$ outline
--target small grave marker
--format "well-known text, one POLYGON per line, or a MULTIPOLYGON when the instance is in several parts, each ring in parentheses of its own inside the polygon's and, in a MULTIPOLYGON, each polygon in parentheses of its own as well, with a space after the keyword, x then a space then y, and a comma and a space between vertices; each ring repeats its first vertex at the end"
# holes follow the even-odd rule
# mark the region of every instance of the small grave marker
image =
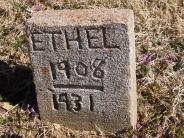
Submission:
POLYGON ((27 30, 29 37, 31 62, 34 72, 34 79, 36 87, 37 97, 39 109, 42 118, 56 123, 60 123, 65 126, 77 129, 83 129, 87 130, 94 129, 97 127, 109 131, 115 131, 130 126, 130 125, 135 126, 136 122, 137 114, 136 94, 135 53, 134 26, 133 12, 131 10, 111 9, 103 9, 99 10, 74 10, 52 11, 44 11, 34 14, 32 18, 27 21, 27 30))

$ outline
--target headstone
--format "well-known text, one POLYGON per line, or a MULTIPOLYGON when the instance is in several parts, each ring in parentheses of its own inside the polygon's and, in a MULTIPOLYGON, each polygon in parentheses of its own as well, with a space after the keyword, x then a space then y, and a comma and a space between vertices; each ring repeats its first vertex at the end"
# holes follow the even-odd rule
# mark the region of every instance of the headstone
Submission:
POLYGON ((34 72, 34 79, 36 87, 38 105, 40 113, 42 119, 61 124, 74 129, 89 130, 93 130, 97 127, 103 130, 112 132, 130 126, 135 126, 137 117, 136 91, 135 56, 134 23, 133 13, 131 10, 113 9, 95 9, 91 10, 72 10, 50 11, 43 11, 34 14, 32 18, 27 21, 27 30, 29 37, 31 62, 34 72))

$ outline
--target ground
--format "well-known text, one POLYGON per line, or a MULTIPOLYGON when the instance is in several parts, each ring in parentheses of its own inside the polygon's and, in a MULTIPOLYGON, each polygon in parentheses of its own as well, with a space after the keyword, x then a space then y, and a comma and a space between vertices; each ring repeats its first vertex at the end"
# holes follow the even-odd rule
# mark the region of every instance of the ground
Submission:
POLYGON ((0 137, 63 137, 80 137, 84 138, 89 137, 112 137, 116 138, 123 137, 127 137, 138 138, 136 137, 150 138, 154 137, 161 138, 180 138, 184 137, 184 0, 1 0, 0 3, 0 92, 1 96, 0 109, 0 137), (61 126, 57 124, 52 124, 40 120, 37 109, 31 68, 28 54, 27 41, 27 37, 25 33, 25 23, 27 18, 30 18, 33 13, 41 10, 56 9, 62 9, 105 8, 124 8, 133 9, 135 17, 135 23, 137 66, 137 82, 138 104, 138 121, 136 129, 129 128, 112 134, 108 134, 98 128, 93 131, 75 131, 61 126))

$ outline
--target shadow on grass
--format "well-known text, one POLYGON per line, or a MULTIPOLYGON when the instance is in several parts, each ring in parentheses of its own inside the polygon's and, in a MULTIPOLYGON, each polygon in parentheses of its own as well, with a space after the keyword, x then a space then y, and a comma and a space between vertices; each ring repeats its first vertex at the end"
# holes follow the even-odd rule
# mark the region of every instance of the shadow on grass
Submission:
POLYGON ((29 104, 31 106, 37 111, 38 111, 36 97, 35 91, 35 87, 33 81, 33 77, 32 70, 29 68, 25 66, 21 65, 17 65, 13 67, 11 67, 6 63, 2 61, 0 61, 0 89, 1 101, 5 101, 9 102, 14 105, 16 104, 20 104, 21 106, 25 107, 29 104))
POLYGON ((15 134, 11 135, 7 135, 9 134, 0 136, 0 138, 23 138, 23 137, 15 134))

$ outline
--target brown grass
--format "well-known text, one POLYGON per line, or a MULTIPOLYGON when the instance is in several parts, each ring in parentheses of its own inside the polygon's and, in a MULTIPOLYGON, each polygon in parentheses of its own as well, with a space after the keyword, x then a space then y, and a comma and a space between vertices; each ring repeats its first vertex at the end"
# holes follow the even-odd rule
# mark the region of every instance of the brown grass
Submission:
MULTIPOLYGON (((51 9, 64 9, 93 8, 99 8, 103 7, 110 8, 126 8, 133 9, 135 16, 136 49, 137 55, 137 67, 138 101, 138 122, 136 130, 127 130, 108 136, 99 130, 95 132, 83 132, 70 130, 66 128, 56 126, 49 124, 39 132, 34 129, 29 131, 29 132, 33 138, 35 134, 41 133, 42 135, 47 133, 48 137, 113 137, 143 137, 147 138, 152 137, 157 137, 182 138, 184 135, 184 58, 184 0, 47 0, 46 2, 43 0, 38 1, 30 0, 0 0, 0 59, 10 64, 22 64, 24 65, 29 64, 28 51, 26 47, 25 27, 24 25, 27 18, 31 17, 31 13, 34 12, 34 5, 39 3, 42 4, 42 10, 51 9)), ((25 131, 20 131, 20 135, 24 136, 28 132, 24 130, 25 131)), ((2 134, 5 130, 1 128, 1 132, 2 134)))

